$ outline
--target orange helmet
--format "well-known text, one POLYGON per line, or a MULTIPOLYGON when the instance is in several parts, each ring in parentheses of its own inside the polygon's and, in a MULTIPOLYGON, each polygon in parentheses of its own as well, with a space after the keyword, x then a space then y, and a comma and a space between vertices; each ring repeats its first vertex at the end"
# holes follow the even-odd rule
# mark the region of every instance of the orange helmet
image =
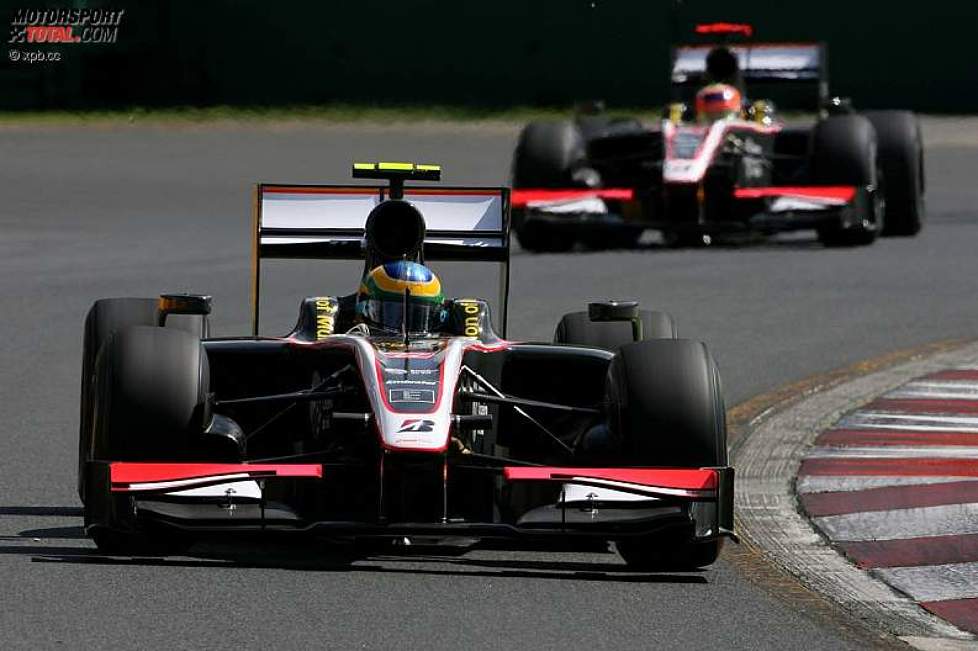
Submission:
POLYGON ((697 119, 702 122, 708 122, 735 117, 740 114, 742 107, 742 100, 741 95, 737 88, 728 84, 717 83, 706 86, 697 92, 695 102, 697 119))

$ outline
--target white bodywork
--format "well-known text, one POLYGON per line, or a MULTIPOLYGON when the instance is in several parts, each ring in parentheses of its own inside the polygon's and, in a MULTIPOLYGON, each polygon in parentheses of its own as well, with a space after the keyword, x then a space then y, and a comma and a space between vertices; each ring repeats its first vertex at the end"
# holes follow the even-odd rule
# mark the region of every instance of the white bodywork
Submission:
POLYGON ((665 157, 663 165, 663 181, 667 183, 698 183, 703 180, 707 170, 729 136, 741 132, 765 135, 780 131, 780 126, 767 126, 739 119, 717 121, 708 126, 704 125, 677 125, 668 120, 662 121, 662 130, 665 147, 665 157))

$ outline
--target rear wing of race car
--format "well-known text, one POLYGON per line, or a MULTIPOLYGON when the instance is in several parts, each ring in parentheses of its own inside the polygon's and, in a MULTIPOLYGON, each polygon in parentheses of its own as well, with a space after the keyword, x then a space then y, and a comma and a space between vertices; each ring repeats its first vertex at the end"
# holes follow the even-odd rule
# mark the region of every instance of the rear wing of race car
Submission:
POLYGON ((819 107, 827 100, 829 95, 828 83, 827 48, 821 43, 725 43, 711 44, 682 45, 673 49, 671 81, 674 88, 680 92, 703 85, 705 80, 707 54, 715 47, 724 47, 731 51, 737 58, 741 75, 746 84, 774 84, 791 83, 814 86, 819 107))
POLYGON ((425 260, 485 261, 499 263, 500 319, 498 330, 505 337, 509 286, 510 226, 510 198, 508 188, 480 187, 441 187, 433 188, 403 187, 403 180, 437 180, 438 166, 418 166, 408 163, 370 163, 371 171, 354 167, 355 176, 362 178, 383 178, 391 180, 391 186, 355 185, 304 185, 258 184, 254 191, 253 228, 252 330, 258 336, 260 313, 261 264, 263 259, 309 259, 360 260, 364 258, 364 240, 366 220, 372 209, 395 194, 401 194, 421 212, 427 225, 422 252, 425 260))

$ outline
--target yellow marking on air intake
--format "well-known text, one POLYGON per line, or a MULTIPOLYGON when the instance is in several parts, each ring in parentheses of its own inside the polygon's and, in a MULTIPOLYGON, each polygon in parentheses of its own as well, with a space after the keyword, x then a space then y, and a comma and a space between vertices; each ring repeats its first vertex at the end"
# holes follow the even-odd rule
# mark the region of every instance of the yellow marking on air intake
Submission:
POLYGON ((430 164, 417 164, 415 168, 419 171, 441 171, 441 165, 430 164))
POLYGON ((478 304, 473 301, 465 299, 460 299, 455 301, 457 304, 462 306, 465 313, 464 322, 464 332, 466 337, 480 337, 482 334, 482 329, 480 321, 480 310, 478 304))
POLYGON ((356 170, 372 170, 376 169, 376 165, 373 163, 354 163, 352 167, 356 170))
POLYGON ((320 298, 315 301, 316 323, 316 340, 324 340, 333 334, 335 325, 335 316, 338 310, 338 302, 333 298, 320 298))

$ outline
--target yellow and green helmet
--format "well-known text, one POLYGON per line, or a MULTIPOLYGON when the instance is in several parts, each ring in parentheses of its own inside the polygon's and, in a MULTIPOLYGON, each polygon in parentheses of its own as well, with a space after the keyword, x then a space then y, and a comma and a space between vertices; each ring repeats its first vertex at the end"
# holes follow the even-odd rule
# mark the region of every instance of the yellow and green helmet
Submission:
POLYGON ((375 267, 363 278, 358 292, 357 307, 358 315, 370 326, 393 334, 400 333, 405 326, 409 334, 426 334, 436 330, 444 323, 447 313, 444 306, 444 298, 438 277, 424 265, 409 261, 394 261, 375 267))

